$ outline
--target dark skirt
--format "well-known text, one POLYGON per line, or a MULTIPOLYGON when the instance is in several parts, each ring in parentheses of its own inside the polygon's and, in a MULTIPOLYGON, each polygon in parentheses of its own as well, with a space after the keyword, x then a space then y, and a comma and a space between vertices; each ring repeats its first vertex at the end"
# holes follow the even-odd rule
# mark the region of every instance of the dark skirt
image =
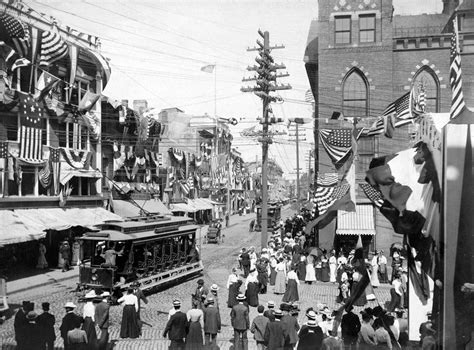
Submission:
POLYGON ((285 293, 282 300, 283 302, 290 303, 297 301, 299 301, 298 288, 297 282, 290 278, 287 284, 285 293))
POLYGON ((259 284, 254 282, 252 282, 248 284, 246 292, 246 300, 249 305, 249 306, 256 307, 259 305, 258 295, 259 291, 259 284))
POLYGON ((393 288, 390 290, 391 298, 390 302, 387 307, 387 311, 392 312, 397 308, 401 308, 401 296, 398 294, 396 292, 394 288, 393 288))
POLYGON ((271 267, 270 270, 271 271, 270 274, 270 285, 273 286, 275 285, 276 276, 277 274, 275 268, 271 267))
POLYGON ((188 333, 185 342, 185 349, 188 350, 199 350, 203 349, 203 343, 202 328, 200 323, 198 322, 190 322, 189 327, 188 333))
POLYGON ((89 350, 88 345, 89 344, 83 343, 72 343, 74 344, 69 344, 67 348, 69 350, 89 350))
POLYGON ((300 281, 305 281, 306 275, 306 266, 305 262, 300 262, 298 266, 298 270, 297 271, 298 277, 300 281))
POLYGON ((262 286, 266 286, 268 283, 268 275, 266 271, 264 272, 259 272, 257 276, 257 278, 259 282, 262 286))
MULTIPOLYGON (((358 306, 365 306, 365 305, 367 302, 366 293, 364 289, 359 297, 354 301, 353 305, 358 306)), ((361 282, 353 282, 352 285, 351 291, 351 295, 354 295, 354 293, 358 288, 358 284, 361 282)))
POLYGON ((140 334, 140 328, 138 320, 138 316, 134 305, 125 305, 123 309, 122 321, 121 325, 120 338, 138 338, 140 334))
POLYGON ((91 317, 85 317, 82 329, 86 332, 88 341, 88 349, 93 350, 97 349, 97 345, 98 343, 97 338, 97 334, 95 328, 95 324, 91 317))
POLYGON ((329 266, 328 264, 324 265, 323 263, 323 266, 321 270, 321 281, 324 282, 329 282, 330 278, 329 273, 330 271, 329 266))
POLYGON ((317 281, 321 281, 322 279, 322 268, 317 268, 315 269, 316 275, 316 277, 317 281))
POLYGON ((235 305, 239 303, 238 302, 236 299, 236 298, 240 292, 240 287, 241 283, 232 283, 229 287, 228 297, 228 301, 227 304, 229 308, 231 308, 235 305))

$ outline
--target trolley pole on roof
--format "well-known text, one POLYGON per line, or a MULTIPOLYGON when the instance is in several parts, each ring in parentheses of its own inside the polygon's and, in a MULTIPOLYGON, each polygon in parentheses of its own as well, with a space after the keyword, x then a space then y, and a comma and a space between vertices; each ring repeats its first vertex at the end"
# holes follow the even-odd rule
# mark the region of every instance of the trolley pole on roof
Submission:
POLYGON ((244 81, 256 81, 257 86, 249 87, 242 87, 241 92, 252 92, 262 99, 262 115, 261 122, 263 129, 258 141, 262 143, 262 204, 261 221, 262 225, 261 230, 261 248, 267 247, 268 237, 268 150, 269 146, 272 142, 272 136, 269 132, 269 124, 275 123, 284 121, 274 117, 270 118, 268 113, 273 113, 270 104, 281 99, 269 93, 279 90, 284 90, 291 89, 290 84, 276 84, 276 78, 289 76, 289 73, 277 74, 277 69, 286 69, 286 66, 282 64, 275 64, 270 52, 274 49, 283 49, 284 45, 270 46, 269 31, 262 32, 259 28, 258 33, 263 40, 263 44, 260 40, 255 41, 259 47, 249 48, 246 51, 258 51, 259 56, 254 59, 260 65, 256 65, 247 67, 247 71, 254 71, 258 74, 253 77, 241 79, 244 81))

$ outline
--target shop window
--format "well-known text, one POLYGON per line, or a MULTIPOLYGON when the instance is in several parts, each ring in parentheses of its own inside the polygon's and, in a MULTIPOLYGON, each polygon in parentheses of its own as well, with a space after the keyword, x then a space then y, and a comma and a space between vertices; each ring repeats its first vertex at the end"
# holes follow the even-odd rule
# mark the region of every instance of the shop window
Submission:
POLYGON ((69 195, 76 196, 86 196, 95 195, 97 194, 95 184, 96 179, 93 179, 85 177, 73 177, 68 181, 68 185, 71 189, 71 194, 69 195))
POLYGON ((415 89, 416 97, 417 99, 422 88, 425 93, 425 100, 426 106, 425 111, 430 112, 439 112, 439 81, 435 73, 431 68, 427 66, 423 66, 417 72, 413 81, 413 85, 415 89))
POLYGON ((361 43, 374 42, 375 42, 375 22, 376 24, 375 18, 375 14, 365 14, 359 16, 359 40, 361 43))
POLYGON ((343 85, 343 112, 346 117, 364 117, 368 115, 368 85, 365 78, 360 70, 355 68, 349 71, 344 80, 343 85))
POLYGON ((338 16, 336 17, 335 18, 335 43, 338 44, 350 44, 351 42, 351 16, 338 16))

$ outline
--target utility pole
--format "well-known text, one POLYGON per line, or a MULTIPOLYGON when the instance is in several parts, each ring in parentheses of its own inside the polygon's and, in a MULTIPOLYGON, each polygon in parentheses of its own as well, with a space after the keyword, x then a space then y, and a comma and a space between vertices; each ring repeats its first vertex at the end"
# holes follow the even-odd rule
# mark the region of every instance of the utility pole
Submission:
POLYGON ((296 124, 296 150, 297 176, 297 205, 298 211, 300 208, 300 176, 299 157, 299 127, 297 122, 296 124))
POLYGON ((308 197, 311 192, 311 162, 313 151, 311 150, 309 150, 308 170, 308 197))
POLYGON ((257 140, 262 143, 262 215, 261 248, 267 247, 268 237, 268 150, 269 146, 272 142, 272 134, 269 133, 269 124, 283 121, 276 118, 269 119, 269 112, 272 112, 270 103, 279 100, 277 97, 270 95, 271 91, 292 89, 289 84, 283 85, 279 85, 275 82, 277 78, 289 76, 289 73, 281 74, 275 73, 279 69, 286 69, 286 66, 282 64, 275 64, 270 50, 284 48, 284 45, 276 46, 270 46, 269 31, 262 32, 259 28, 258 33, 263 40, 263 43, 257 39, 257 47, 247 49, 247 51, 258 51, 259 56, 254 59, 259 65, 255 65, 247 67, 247 71, 254 71, 258 74, 254 77, 241 79, 243 82, 248 81, 256 81, 257 86, 240 88, 242 92, 252 92, 262 99, 262 117, 261 122, 263 126, 263 130, 261 135, 257 140))

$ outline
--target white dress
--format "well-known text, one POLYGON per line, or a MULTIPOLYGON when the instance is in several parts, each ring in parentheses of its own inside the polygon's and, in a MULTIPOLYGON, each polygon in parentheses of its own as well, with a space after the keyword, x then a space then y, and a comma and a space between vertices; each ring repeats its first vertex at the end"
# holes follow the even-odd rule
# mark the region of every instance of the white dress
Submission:
POLYGON ((378 257, 377 255, 372 258, 371 263, 372 270, 371 275, 371 283, 373 287, 378 287, 380 286, 380 282, 378 276, 378 257))
POLYGON ((309 255, 306 261, 306 271, 305 282, 315 282, 316 280, 315 270, 314 265, 314 258, 310 255, 309 255))
POLYGON ((329 259, 330 277, 330 282, 335 284, 336 280, 337 260, 334 255, 331 255, 329 259))

